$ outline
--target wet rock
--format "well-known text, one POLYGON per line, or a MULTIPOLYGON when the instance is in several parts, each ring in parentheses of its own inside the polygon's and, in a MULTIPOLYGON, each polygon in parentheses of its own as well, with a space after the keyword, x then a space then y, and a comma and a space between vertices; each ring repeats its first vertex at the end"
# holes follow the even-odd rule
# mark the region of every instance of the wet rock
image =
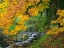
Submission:
POLYGON ((33 38, 31 37, 30 36, 27 40, 30 42, 33 42, 33 38))
POLYGON ((17 34, 18 37, 17 42, 13 44, 13 47, 11 48, 25 48, 30 45, 33 41, 34 40, 36 40, 40 37, 41 33, 35 32, 27 32, 23 33, 21 34, 23 35, 19 34, 19 37, 17 34))
POLYGON ((33 37, 37 36, 37 34, 32 34, 32 38, 33 37))
POLYGON ((33 40, 37 39, 38 35, 36 34, 32 34, 31 37, 28 37, 33 40))
POLYGON ((30 36, 34 33, 32 32, 30 32, 30 34, 28 31, 28 35, 30 36))

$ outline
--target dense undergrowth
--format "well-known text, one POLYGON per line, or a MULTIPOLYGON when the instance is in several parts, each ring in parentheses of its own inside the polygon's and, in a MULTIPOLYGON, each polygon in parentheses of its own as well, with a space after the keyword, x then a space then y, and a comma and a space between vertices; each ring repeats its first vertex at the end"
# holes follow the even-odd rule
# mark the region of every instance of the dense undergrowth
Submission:
POLYGON ((39 40, 35 41, 34 42, 30 47, 31 48, 64 48, 64 33, 60 33, 57 35, 51 35, 47 34, 40 38, 39 40))

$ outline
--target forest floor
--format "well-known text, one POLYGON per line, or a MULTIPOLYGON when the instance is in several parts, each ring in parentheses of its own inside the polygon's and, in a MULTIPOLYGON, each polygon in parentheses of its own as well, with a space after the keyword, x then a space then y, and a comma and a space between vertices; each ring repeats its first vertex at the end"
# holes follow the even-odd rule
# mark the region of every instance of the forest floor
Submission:
POLYGON ((35 41, 34 42, 30 47, 31 48, 64 48, 64 33, 60 33, 56 35, 49 35, 47 34, 40 38, 39 40, 35 41))

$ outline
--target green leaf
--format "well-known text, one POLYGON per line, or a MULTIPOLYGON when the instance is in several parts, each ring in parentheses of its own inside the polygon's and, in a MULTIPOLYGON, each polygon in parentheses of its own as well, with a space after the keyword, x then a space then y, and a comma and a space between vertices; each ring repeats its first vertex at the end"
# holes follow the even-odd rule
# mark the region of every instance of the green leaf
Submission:
POLYGON ((17 23, 21 20, 19 19, 21 18, 17 17, 14 22, 17 23))
POLYGON ((0 0, 0 4, 2 4, 4 1, 5 0, 0 0))
POLYGON ((2 48, 1 44, 0 47, 1 48, 2 48))
POLYGON ((10 32, 15 29, 16 25, 17 24, 13 24, 13 26, 12 24, 8 30, 10 32))
POLYGON ((0 31, 3 31, 3 28, 0 28, 0 31))
POLYGON ((45 28, 41 27, 38 29, 38 32, 42 32, 44 29, 45 28))

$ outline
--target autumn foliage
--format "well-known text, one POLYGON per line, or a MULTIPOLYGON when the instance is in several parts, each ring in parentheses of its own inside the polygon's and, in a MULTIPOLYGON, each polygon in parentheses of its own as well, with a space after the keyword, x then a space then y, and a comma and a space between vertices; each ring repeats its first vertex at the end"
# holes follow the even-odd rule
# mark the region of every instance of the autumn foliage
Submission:
POLYGON ((59 24, 58 27, 54 27, 50 29, 47 33, 50 34, 57 34, 61 32, 64 32, 64 10, 61 10, 59 9, 56 14, 58 15, 58 18, 57 19, 52 21, 51 23, 54 24, 59 24))
POLYGON ((1 0, 0 1, 0 28, 3 28, 3 33, 7 35, 16 35, 19 31, 24 30, 26 30, 27 26, 26 27, 24 23, 26 23, 24 22, 30 19, 29 15, 30 16, 34 16, 38 15, 39 12, 44 10, 44 9, 48 8, 48 7, 50 0, 46 0, 48 1, 44 0, 40 1, 42 0, 3 0, 5 1, 1 0))

